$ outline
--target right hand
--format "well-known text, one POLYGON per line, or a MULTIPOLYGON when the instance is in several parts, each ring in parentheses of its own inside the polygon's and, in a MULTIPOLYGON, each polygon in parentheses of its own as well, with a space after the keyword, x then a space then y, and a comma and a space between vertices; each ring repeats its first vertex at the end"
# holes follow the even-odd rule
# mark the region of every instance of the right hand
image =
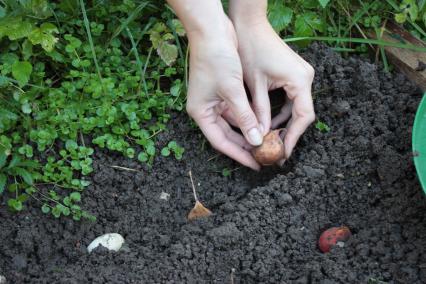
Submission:
POLYGON ((187 106, 187 112, 199 126, 205 136, 214 148, 242 164, 256 170, 260 170, 260 165, 255 161, 249 150, 253 146, 260 145, 263 141, 263 129, 259 129, 259 123, 250 105, 244 88, 241 62, 237 50, 237 41, 233 26, 229 19, 225 18, 225 32, 219 32, 212 30, 208 35, 194 34, 190 36, 190 68, 187 106), (231 116, 243 133, 244 137, 233 130, 224 117, 231 116))
POLYGON ((314 68, 288 46, 283 41, 268 22, 265 15, 253 23, 247 22, 241 22, 235 24, 238 20, 234 22, 239 44, 239 52, 243 68, 244 76, 253 98, 253 108, 260 122, 267 130, 276 128, 281 124, 288 121, 286 126, 287 130, 284 140, 286 160, 288 159, 301 136, 315 119, 315 115, 311 92, 311 88, 314 77, 314 68), (280 113, 271 120, 271 106, 268 91, 283 87, 286 93, 285 103, 280 113))

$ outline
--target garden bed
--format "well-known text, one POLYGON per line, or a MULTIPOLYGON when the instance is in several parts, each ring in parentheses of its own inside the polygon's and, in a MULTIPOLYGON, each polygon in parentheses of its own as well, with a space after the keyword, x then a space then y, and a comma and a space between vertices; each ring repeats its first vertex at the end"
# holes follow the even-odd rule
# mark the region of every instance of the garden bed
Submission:
POLYGON ((329 132, 321 132, 312 126, 302 138, 292 158, 281 168, 265 168, 258 173, 242 168, 232 171, 230 176, 222 176, 223 168, 234 169, 239 166, 223 156, 216 157, 198 130, 190 125, 189 120, 184 114, 176 115, 165 132, 159 134, 159 146, 173 139, 186 148, 182 161, 158 155, 151 170, 139 162, 99 149, 95 150, 92 183, 85 192, 83 207, 98 217, 96 222, 77 222, 65 218, 55 219, 34 208, 15 215, 8 212, 2 199, 0 210, 0 275, 4 275, 10 283, 287 283, 423 283, 426 276, 426 200, 416 178, 411 149, 411 128, 421 93, 400 74, 385 74, 375 65, 358 57, 343 59, 329 48, 314 44, 303 55, 315 68, 314 99, 317 116, 331 128, 329 132), (319 252, 317 241, 321 232, 332 225, 347 225, 354 235, 343 247, 337 247, 327 254, 319 252), (86 247, 95 237, 110 232, 118 232, 124 236, 127 247, 116 253, 98 249, 88 255, 86 247), (200 198, 215 215, 189 223, 185 218, 194 203, 188 175, 191 168, 200 198), (160 199, 162 191, 171 195, 168 200, 160 199), (137 171, 117 169, 113 165, 129 168, 137 171))

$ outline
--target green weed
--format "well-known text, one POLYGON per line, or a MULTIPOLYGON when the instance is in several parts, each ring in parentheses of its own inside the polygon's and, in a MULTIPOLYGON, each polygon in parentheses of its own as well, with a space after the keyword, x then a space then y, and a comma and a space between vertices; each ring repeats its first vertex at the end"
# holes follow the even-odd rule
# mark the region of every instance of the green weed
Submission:
POLYGON ((323 132, 328 132, 330 131, 330 127, 325 123, 319 120, 318 119, 315 125, 315 128, 319 130, 319 131, 325 133, 323 132))
POLYGON ((176 159, 178 160, 182 159, 183 154, 184 152, 184 148, 178 145, 177 142, 173 141, 170 141, 167 145, 166 147, 162 148, 161 153, 161 155, 166 157, 173 153, 176 159))
POLYGON ((221 173, 223 177, 227 177, 231 176, 232 171, 230 169, 226 167, 224 168, 223 168, 221 173))

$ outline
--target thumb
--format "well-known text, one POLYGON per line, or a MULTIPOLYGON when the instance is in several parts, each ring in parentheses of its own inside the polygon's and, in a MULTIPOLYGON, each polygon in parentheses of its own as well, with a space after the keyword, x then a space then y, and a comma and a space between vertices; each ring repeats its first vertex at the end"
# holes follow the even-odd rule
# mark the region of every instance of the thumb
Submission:
POLYGON ((235 116, 236 122, 247 140, 251 145, 256 146, 261 145, 263 141, 262 131, 259 126, 256 116, 251 108, 245 91, 242 82, 237 84, 233 84, 223 89, 221 96, 226 102, 235 116))

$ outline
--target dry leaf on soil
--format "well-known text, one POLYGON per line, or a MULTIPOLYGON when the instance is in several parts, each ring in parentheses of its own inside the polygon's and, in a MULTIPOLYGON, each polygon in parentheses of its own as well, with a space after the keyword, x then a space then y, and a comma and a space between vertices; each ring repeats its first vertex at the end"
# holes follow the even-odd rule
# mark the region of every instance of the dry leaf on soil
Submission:
POLYGON ((211 216, 212 212, 204 206, 201 202, 197 201, 196 200, 195 205, 191 211, 189 213, 187 218, 189 219, 187 220, 193 220, 199 218, 211 216))
POLYGON ((189 213, 187 218, 188 218, 189 221, 199 218, 207 217, 211 215, 213 213, 203 205, 199 200, 195 190, 195 187, 192 176, 192 172, 190 171, 189 170, 189 174, 193 191, 194 198, 195 200, 195 204, 193 208, 189 213))

